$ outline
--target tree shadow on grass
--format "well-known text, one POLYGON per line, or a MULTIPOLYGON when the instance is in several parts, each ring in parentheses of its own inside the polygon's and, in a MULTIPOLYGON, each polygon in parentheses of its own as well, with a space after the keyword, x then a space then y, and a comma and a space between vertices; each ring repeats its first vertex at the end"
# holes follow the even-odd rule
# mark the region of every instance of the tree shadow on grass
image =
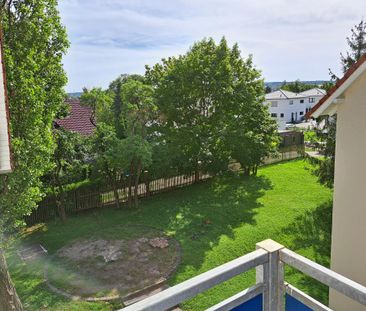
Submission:
MULTIPOLYGON (((271 183, 268 179, 262 176, 258 177, 245 177, 234 175, 218 177, 208 182, 185 188, 166 194, 164 203, 174 202, 169 206, 156 206, 152 207, 159 216, 158 222, 152 221, 149 223, 164 229, 174 235, 176 239, 180 242, 183 250, 183 266, 190 266, 196 269, 200 267, 205 259, 206 252, 219 244, 220 238, 224 236, 230 239, 235 239, 234 229, 244 224, 255 225, 255 220, 254 218, 262 204, 257 200, 264 195, 266 191, 272 188, 271 183)), ((245 249, 241 249, 239 253, 235 254, 234 250, 227 250, 228 254, 232 253, 232 259, 245 253, 245 249)), ((222 259, 218 258, 218 264, 222 263, 222 259)), ((254 244, 250 246, 254 249, 254 244)), ((148 201, 146 205, 150 205, 148 201)))
MULTIPOLYGON (((332 201, 329 201, 320 205, 314 210, 308 211, 304 214, 298 217, 289 227, 284 230, 284 233, 293 236, 292 244, 291 248, 295 251, 300 253, 304 252, 307 253, 311 252, 314 261, 325 267, 330 267, 331 237, 332 215, 332 201)), ((291 268, 286 273, 290 278, 293 277, 296 281, 298 287, 313 297, 326 304, 328 303, 328 287, 317 281, 291 268)))

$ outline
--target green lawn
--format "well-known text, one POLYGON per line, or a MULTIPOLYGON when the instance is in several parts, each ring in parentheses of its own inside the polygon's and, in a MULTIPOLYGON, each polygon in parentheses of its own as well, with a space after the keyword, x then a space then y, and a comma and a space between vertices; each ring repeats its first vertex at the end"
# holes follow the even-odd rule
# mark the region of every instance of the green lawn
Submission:
MULTIPOLYGON (((311 173, 309 165, 300 160, 272 165, 260 168, 257 177, 242 177, 234 176, 218 177, 206 182, 158 195, 142 201, 138 210, 118 210, 112 209, 86 213, 68 219, 66 223, 52 222, 24 235, 21 242, 36 241, 42 243, 52 254, 59 248, 77 238, 90 236, 102 228, 115 226, 117 237, 119 226, 127 224, 144 224, 158 228, 173 236, 180 242, 182 249, 182 261, 177 272, 170 281, 171 286, 256 249, 255 243, 264 239, 271 238, 300 253, 324 265, 329 266, 331 210, 332 191, 319 185, 311 173)), ((8 261, 13 279, 20 295, 28 310, 112 310, 121 306, 117 304, 74 302, 65 300, 48 291, 42 277, 42 268, 40 264, 27 265, 21 262, 11 248, 8 261)), ((185 310, 202 310, 253 284, 256 272, 252 271, 222 284, 187 302, 183 306, 185 310)), ((315 282, 288 268, 285 275, 287 280, 322 301, 327 302, 327 289, 315 282)))

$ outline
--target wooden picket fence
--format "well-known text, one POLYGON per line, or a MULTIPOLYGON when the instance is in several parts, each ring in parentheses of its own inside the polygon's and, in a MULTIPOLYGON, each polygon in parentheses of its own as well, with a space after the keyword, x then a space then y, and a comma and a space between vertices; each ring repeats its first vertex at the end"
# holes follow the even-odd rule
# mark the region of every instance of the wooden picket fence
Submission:
MULTIPOLYGON (((65 209, 67 215, 91 209, 115 206, 115 198, 113 189, 110 185, 98 186, 94 185, 89 187, 82 187, 66 192, 66 200, 65 209)), ((182 175, 165 178, 161 178, 149 181, 148 186, 145 181, 138 184, 138 197, 141 198, 192 184, 195 182, 195 174, 194 173, 187 175, 182 175)), ((27 225, 32 225, 41 222, 49 221, 58 217, 56 202, 54 196, 47 196, 30 215, 25 218, 27 225)), ((125 203, 128 199, 128 188, 126 183, 120 183, 117 189, 120 203, 125 203)), ((212 177, 208 174, 199 173, 199 181, 203 181, 212 177)), ((134 187, 132 187, 132 196, 134 193, 134 187)))
MULTIPOLYGON (((109 185, 89 185, 91 186, 82 187, 66 192, 66 202, 65 206, 66 214, 69 215, 82 211, 99 208, 115 206, 115 200, 113 188, 109 185)), ((195 173, 187 175, 181 175, 157 179, 149 181, 148 186, 146 182, 142 180, 138 187, 138 197, 142 198, 148 196, 193 184, 195 181, 195 173)), ((39 203, 38 208, 33 211, 30 215, 25 217, 26 225, 32 225, 41 222, 45 222, 56 218, 58 215, 54 196, 49 196, 39 203)), ((269 164, 297 158, 303 156, 304 149, 304 145, 293 145, 280 148, 278 156, 274 157, 270 157, 263 159, 263 164, 269 164)), ((119 203, 125 203, 128 199, 128 188, 126 183, 120 183, 118 186, 119 203)), ((199 181, 208 180, 212 175, 199 173, 199 181)), ((229 166, 236 167, 240 170, 240 165, 237 163, 233 163, 229 166)), ((132 196, 134 192, 134 187, 132 187, 132 196)))

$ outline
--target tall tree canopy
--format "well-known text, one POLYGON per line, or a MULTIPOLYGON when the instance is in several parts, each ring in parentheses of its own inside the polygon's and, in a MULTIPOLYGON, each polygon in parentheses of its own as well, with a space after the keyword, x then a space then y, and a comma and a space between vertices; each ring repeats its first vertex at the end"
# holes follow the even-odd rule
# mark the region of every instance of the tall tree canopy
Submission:
POLYGON ((264 99, 264 84, 259 71, 253 65, 251 57, 242 59, 238 46, 229 47, 224 37, 217 45, 213 39, 206 39, 196 43, 192 47, 184 56, 166 58, 151 68, 147 67, 146 77, 155 89, 155 98, 160 117, 161 142, 170 148, 173 159, 172 164, 178 167, 181 172, 188 172, 196 171, 196 178, 199 171, 210 171, 215 172, 225 170, 231 158, 240 161, 246 172, 259 164, 263 156, 267 155, 274 147, 276 140, 276 125, 269 116, 267 107, 262 104, 264 99))
POLYGON ((15 171, 2 178, 0 188, 2 192, 0 197, 1 221, 9 226, 18 226, 23 223, 22 218, 33 209, 42 196, 40 177, 49 169, 52 164, 50 160, 54 149, 52 134, 52 123, 64 104, 65 94, 63 89, 67 80, 62 64, 62 58, 69 45, 65 29, 61 24, 56 0, 28 0, 26 1, 3 1, 0 14, 4 35, 4 60, 6 68, 10 110, 10 130, 15 171))
MULTIPOLYGON (((13 1, 3 0, 0 4, 0 19, 3 32, 4 60, 7 76, 7 85, 10 109, 10 129, 14 166, 14 172, 0 178, 0 233, 6 230, 11 230, 23 225, 23 216, 30 213, 42 196, 41 183, 40 178, 52 165, 51 157, 55 147, 52 135, 52 124, 56 116, 62 109, 65 96, 63 88, 67 80, 62 65, 62 58, 69 45, 65 29, 61 24, 56 0, 39 0, 13 1)), ((0 242, 0 310, 21 310, 21 305, 11 287, 2 250, 0 242)))
POLYGON ((112 81, 108 89, 94 88, 90 90, 85 89, 81 97, 81 102, 91 107, 95 113, 95 117, 97 122, 97 129, 92 138, 92 146, 93 156, 95 163, 94 171, 101 177, 113 186, 116 206, 120 206, 118 188, 121 181, 127 181, 129 186, 128 193, 128 200, 130 207, 132 204, 132 189, 134 189, 134 206, 138 205, 137 197, 138 185, 140 178, 143 169, 150 165, 151 161, 152 153, 147 131, 148 125, 152 121, 155 108, 152 97, 153 91, 152 87, 144 83, 144 77, 137 75, 125 75, 125 74, 112 81))
POLYGON ((344 73, 363 56, 366 52, 366 22, 362 19, 359 24, 355 25, 351 30, 351 36, 346 38, 349 49, 346 53, 346 55, 341 54, 341 61, 343 72, 344 73))

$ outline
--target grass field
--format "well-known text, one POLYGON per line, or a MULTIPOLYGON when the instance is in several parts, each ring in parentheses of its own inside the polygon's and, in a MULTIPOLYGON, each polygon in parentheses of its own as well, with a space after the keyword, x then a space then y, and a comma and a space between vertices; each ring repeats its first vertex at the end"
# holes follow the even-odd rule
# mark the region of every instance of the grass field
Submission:
MULTIPOLYGON (((123 229, 119 234, 118 227, 127 224, 142 224, 157 227, 180 242, 182 250, 182 260, 177 272, 168 282, 173 285, 242 255, 255 249, 255 243, 264 239, 271 238, 325 266, 329 266, 331 210, 332 191, 319 185, 305 162, 298 160, 268 166, 260 168, 257 177, 240 177, 235 175, 215 178, 206 182, 158 195, 142 201, 139 209, 124 210, 108 209, 82 214, 68 219, 66 223, 52 222, 27 231, 17 243, 38 242, 45 246, 51 255, 61 247, 78 238, 87 237, 104 228, 116 226, 116 237, 123 239, 123 229)), ((118 304, 76 302, 66 300, 50 292, 44 283, 42 265, 35 263, 31 265, 22 263, 15 253, 16 243, 9 251, 8 261, 12 277, 18 291, 28 310, 112 310, 122 306, 118 304)), ((184 310, 204 310, 208 307, 253 284, 256 272, 251 271, 218 286, 183 304, 184 310)), ((327 289, 314 281, 292 270, 286 269, 286 280, 324 302, 327 302, 327 289)))

